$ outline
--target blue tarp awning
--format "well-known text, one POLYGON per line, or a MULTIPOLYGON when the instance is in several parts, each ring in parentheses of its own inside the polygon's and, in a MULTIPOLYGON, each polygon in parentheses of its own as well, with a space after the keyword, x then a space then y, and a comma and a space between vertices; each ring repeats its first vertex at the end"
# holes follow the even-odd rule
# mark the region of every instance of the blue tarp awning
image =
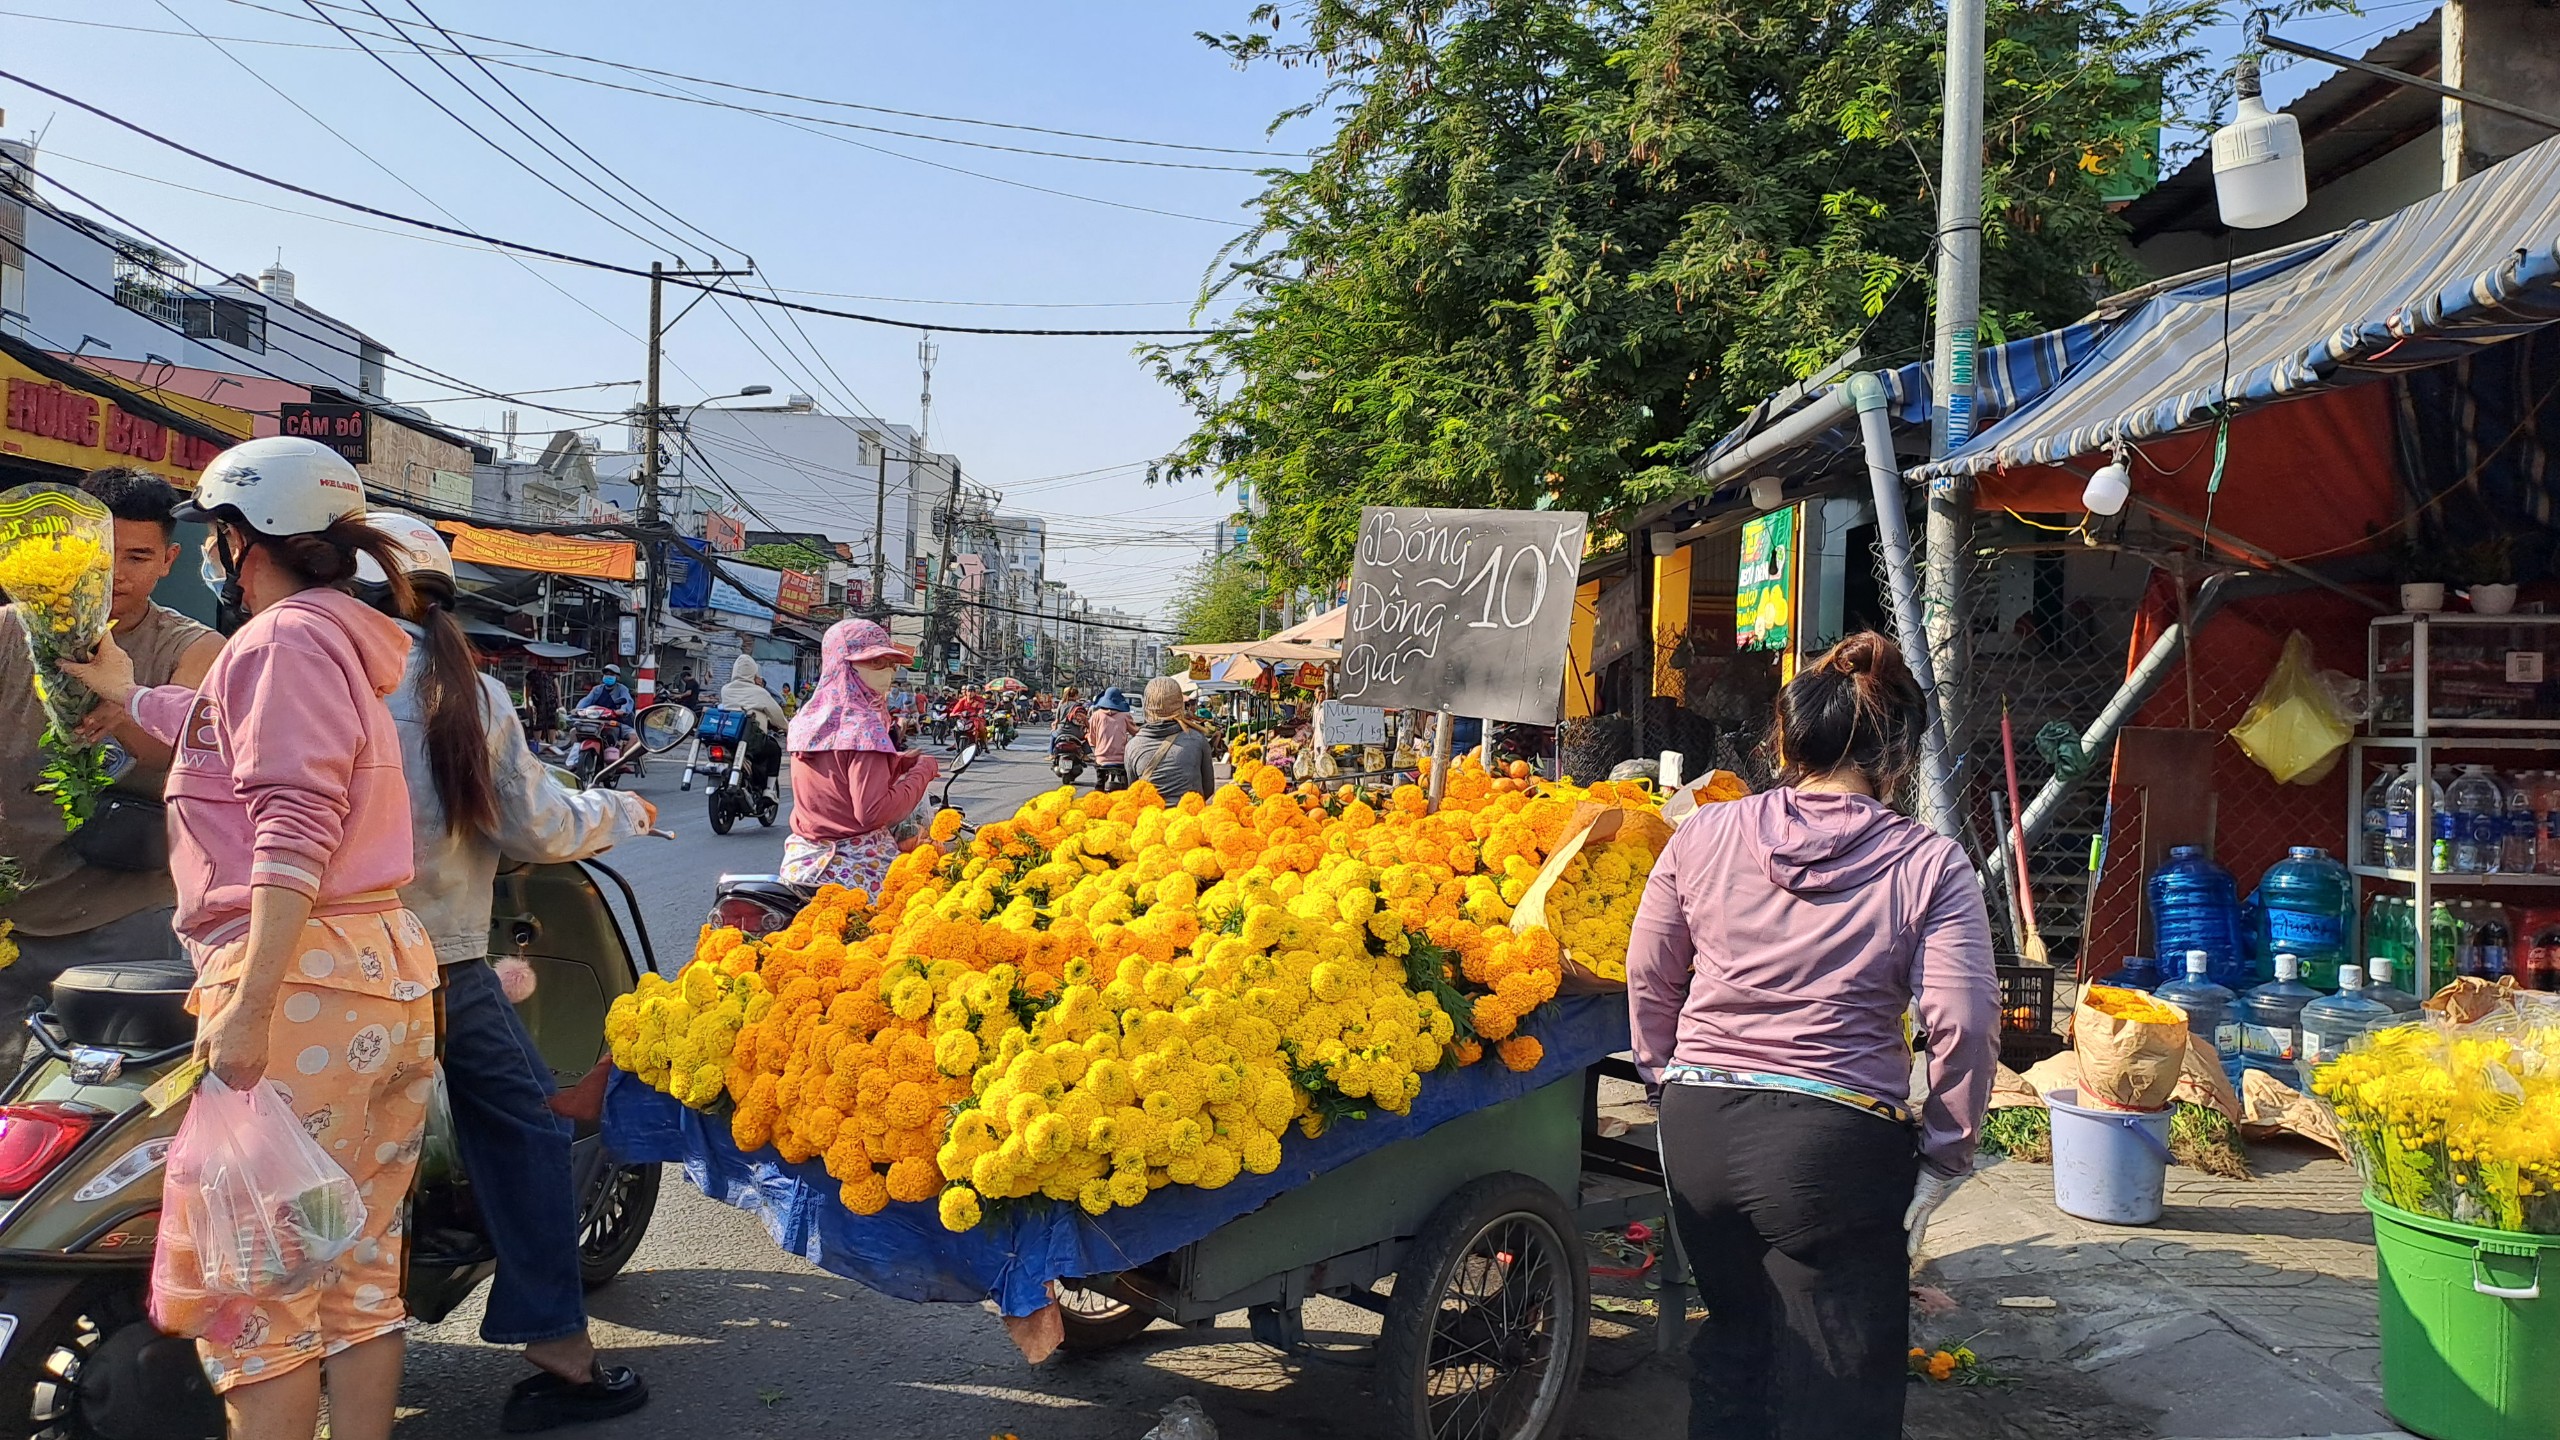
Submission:
POLYGON ((2230 270, 2160 293, 2104 328, 2066 375, 1949 457, 1907 472, 1916 480, 2052 463, 2211 422, 2225 406, 2248 407, 2437 366, 2560 319, 2560 138, 2552 139, 2381 220, 2356 224, 2325 240, 2241 261, 2230 270))

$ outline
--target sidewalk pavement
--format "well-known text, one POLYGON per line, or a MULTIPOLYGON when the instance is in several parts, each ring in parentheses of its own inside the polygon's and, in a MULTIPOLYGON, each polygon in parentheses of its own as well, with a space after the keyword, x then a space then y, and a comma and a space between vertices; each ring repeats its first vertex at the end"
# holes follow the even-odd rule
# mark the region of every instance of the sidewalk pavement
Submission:
POLYGON ((2023 1393, 2044 1377, 2074 1376, 2093 1385, 2109 1414, 2046 1433, 2145 1436, 2193 1440, 2312 1436, 2402 1436, 2382 1413, 2373 1243, 2355 1172, 2329 1153, 2299 1142, 2275 1141, 2252 1147, 2253 1180, 2228 1180, 2173 1167, 2164 1217, 2153 1227, 2119 1227, 2077 1220, 2054 1207, 2050 1166, 1995 1161, 1954 1194, 1929 1230, 1926 1247, 1936 1278, 1963 1306, 1957 1314, 1919 1322, 1915 1343, 1969 1342, 1992 1374, 2019 1373, 2023 1393))

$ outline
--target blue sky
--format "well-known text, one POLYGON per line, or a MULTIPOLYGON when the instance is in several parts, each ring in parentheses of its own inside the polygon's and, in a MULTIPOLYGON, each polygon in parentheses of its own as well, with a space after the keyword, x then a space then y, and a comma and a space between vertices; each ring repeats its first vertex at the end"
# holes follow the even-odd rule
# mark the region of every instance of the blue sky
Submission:
MULTIPOLYGON (((496 73, 552 122, 672 213, 755 258, 765 282, 813 303, 941 323, 1107 328, 1185 325, 1202 277, 1257 187, 1252 173, 1058 159, 842 128, 826 133, 500 66, 496 73)), ((1194 165, 1252 167, 1255 157, 1171 145, 1288 151, 1320 137, 1320 120, 1265 134, 1272 116, 1311 95, 1315 78, 1266 66, 1239 73, 1193 34, 1242 24, 1247 3, 867 4, 417 0, 448 29, 778 90, 896 109, 1164 144, 1145 146, 780 102, 674 82, 692 93, 959 141, 1194 165)), ((669 257, 675 243, 566 176, 415 54, 372 41, 432 94, 642 237, 624 233, 516 168, 289 0, 0 0, 0 64, 223 157, 347 197, 628 264, 669 257)), ((325 207, 230 178, 58 103, 0 81, 9 135, 42 134, 46 170, 194 252, 250 272, 282 256, 305 301, 358 326, 407 357, 507 393, 640 377, 646 283, 313 218, 325 207)), ((1052 519, 1052 573, 1097 599, 1147 611, 1162 600, 1225 506, 1204 482, 1149 489, 1141 467, 1187 434, 1187 415, 1118 340, 943 335, 934 381, 933 440, 1018 508, 1052 519)), ((774 320, 796 355, 733 304, 754 342, 707 305, 671 332, 665 395, 675 405, 760 382, 913 424, 918 386, 915 333, 830 319, 774 320)), ((2424 0, 2286 28, 2345 49, 2425 15, 2424 0)), ((646 87, 667 83, 471 41, 479 52, 646 87)), ((495 428, 501 405, 477 400, 432 407, 449 424, 495 428)), ((639 394, 629 387, 543 397, 580 409, 619 410, 639 394)), ((2275 99, 2291 96, 2327 72, 2299 64, 2270 77, 2275 99)), ((395 399, 447 395, 450 387, 395 377, 395 399)), ((484 95, 506 104, 486 77, 447 57, 484 95)), ((372 0, 386 15, 415 20, 406 0, 372 0)), ((582 422, 524 412, 526 430, 582 422)), ((355 0, 350 28, 386 30, 355 0)))

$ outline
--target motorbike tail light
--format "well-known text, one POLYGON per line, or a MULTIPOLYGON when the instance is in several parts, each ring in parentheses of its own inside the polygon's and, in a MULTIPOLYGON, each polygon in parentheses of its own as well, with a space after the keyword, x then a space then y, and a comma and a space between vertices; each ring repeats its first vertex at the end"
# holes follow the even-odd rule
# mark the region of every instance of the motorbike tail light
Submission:
POLYGON ((105 1115, 92 1107, 55 1102, 34 1102, 0 1107, 0 1199, 16 1199, 31 1190, 68 1156, 105 1115))
POLYGON ((732 895, 721 897, 715 904, 710 918, 714 928, 729 927, 736 928, 749 938, 757 938, 786 928, 792 918, 761 902, 744 896, 732 895))

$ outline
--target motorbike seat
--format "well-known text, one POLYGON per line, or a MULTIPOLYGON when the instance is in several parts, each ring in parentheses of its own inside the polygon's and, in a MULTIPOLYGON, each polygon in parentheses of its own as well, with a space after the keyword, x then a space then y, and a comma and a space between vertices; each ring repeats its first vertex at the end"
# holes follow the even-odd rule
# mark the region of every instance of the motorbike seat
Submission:
POLYGON ((196 1019, 185 1010, 185 1001, 196 980, 193 966, 185 959, 157 958, 72 966, 56 977, 51 986, 51 1015, 71 1043, 155 1051, 187 1043, 196 1033, 196 1019))

